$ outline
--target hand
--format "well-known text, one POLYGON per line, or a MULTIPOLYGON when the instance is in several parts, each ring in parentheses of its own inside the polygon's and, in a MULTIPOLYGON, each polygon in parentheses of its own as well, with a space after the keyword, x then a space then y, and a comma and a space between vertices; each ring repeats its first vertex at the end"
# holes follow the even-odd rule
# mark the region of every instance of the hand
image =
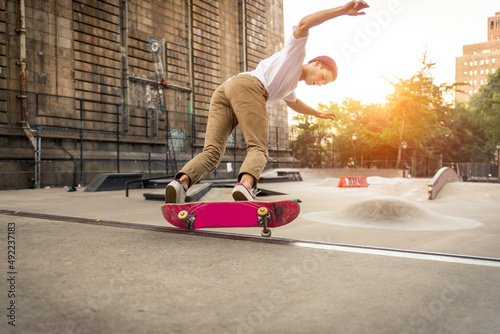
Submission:
POLYGON ((334 113, 324 112, 320 112, 318 110, 315 116, 319 118, 330 120, 334 120, 336 117, 334 113))
POLYGON ((369 7, 369 6, 366 2, 361 0, 357 1, 353 0, 348 3, 343 7, 345 14, 352 16, 365 15, 365 12, 360 12, 360 10, 362 10, 369 7))

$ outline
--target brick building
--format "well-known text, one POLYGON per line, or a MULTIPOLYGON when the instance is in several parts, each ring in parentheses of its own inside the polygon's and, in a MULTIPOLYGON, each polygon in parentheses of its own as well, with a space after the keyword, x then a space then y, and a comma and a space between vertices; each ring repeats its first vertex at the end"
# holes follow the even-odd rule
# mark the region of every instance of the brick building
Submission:
POLYGON ((500 12, 496 12, 495 16, 487 18, 487 41, 485 42, 468 45, 463 45, 463 55, 456 58, 456 69, 455 82, 465 84, 457 87, 455 98, 456 103, 468 101, 470 97, 479 91, 480 87, 487 83, 488 75, 494 73, 500 66, 500 12))
MULTIPOLYGON (((7 0, 0 3, 0 189, 57 186, 87 185, 98 173, 131 172, 142 173, 145 178, 172 174, 202 149, 210 96, 217 86, 236 73, 255 68, 258 62, 281 49, 284 45, 283 0, 147 0, 7 0), (150 49, 156 39, 159 43, 160 49, 150 49), (167 81, 161 84, 161 72, 167 81)), ((291 160, 288 136, 287 111, 284 102, 270 107, 270 164, 274 166, 291 160)), ((211 177, 234 177, 246 152, 241 132, 238 127, 229 140, 223 163, 211 177)))

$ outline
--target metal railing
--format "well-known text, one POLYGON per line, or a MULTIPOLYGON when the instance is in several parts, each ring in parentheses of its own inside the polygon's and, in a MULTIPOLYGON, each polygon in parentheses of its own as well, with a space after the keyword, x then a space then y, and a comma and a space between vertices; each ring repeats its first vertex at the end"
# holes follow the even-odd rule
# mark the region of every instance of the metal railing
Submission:
MULTIPOLYGON (((100 100, 32 92, 27 92, 27 129, 35 139, 36 147, 30 145, 21 126, 16 121, 19 108, 18 91, 4 89, 0 89, 0 138, 18 140, 14 147, 20 147, 19 154, 10 154, 17 149, 10 147, 3 152, 11 152, 0 156, 0 162, 4 167, 0 168, 0 188, 18 188, 67 185, 72 186, 88 184, 96 174, 103 173, 141 172, 146 179, 175 173, 203 147, 208 115, 188 113, 190 103, 186 102, 184 98, 176 98, 174 103, 164 105, 172 109, 158 108, 151 104, 125 104, 111 101, 117 97, 98 96, 100 100), (10 180, 14 174, 16 181, 10 180)), ((223 164, 213 173, 214 177, 235 177, 246 152, 246 145, 240 129, 236 129, 229 139, 223 164)), ((279 157, 278 150, 287 151, 274 142, 287 137, 286 129, 274 127, 270 130, 270 150, 279 157)), ((272 161, 273 168, 279 164, 279 158, 276 162, 272 161)))

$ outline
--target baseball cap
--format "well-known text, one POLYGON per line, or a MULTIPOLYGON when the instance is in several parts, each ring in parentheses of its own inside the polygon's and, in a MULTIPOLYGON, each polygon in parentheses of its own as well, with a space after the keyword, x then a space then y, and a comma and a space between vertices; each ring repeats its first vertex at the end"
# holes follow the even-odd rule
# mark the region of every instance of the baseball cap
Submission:
POLYGON ((309 63, 317 61, 328 67, 334 75, 333 81, 334 80, 336 80, 337 76, 337 66, 335 61, 331 58, 327 56, 318 56, 308 62, 309 63))

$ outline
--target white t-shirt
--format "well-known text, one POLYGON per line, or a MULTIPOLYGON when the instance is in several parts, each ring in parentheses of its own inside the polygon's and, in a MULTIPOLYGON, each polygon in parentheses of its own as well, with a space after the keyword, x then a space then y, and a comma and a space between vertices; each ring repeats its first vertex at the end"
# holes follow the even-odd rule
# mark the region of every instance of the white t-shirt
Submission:
MULTIPOLYGON (((270 106, 276 102, 283 99, 290 102, 295 102, 297 98, 295 92, 301 74, 302 68, 306 53, 305 47, 308 36, 296 39, 292 33, 284 48, 280 51, 270 57, 263 60, 257 65, 256 69, 247 73, 259 79, 269 94, 266 105, 270 106)), ((293 27, 294 32, 297 27, 293 27)))

